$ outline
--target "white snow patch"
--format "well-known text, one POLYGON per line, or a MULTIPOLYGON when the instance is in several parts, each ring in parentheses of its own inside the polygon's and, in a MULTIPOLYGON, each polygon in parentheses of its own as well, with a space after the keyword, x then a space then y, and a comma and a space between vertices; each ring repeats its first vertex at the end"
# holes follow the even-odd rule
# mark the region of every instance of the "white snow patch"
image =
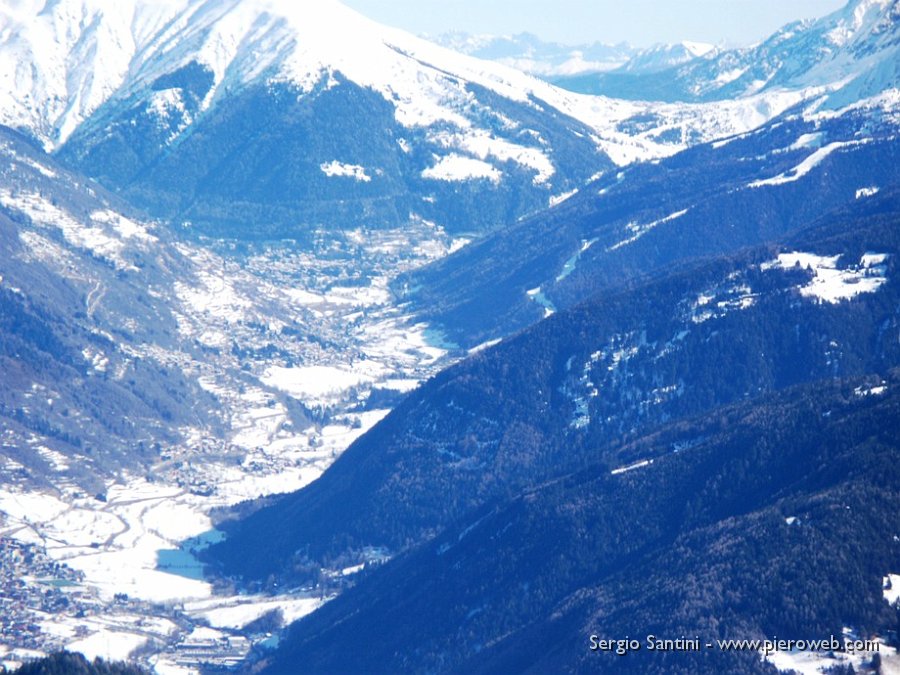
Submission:
POLYGON ((821 132, 802 134, 788 149, 791 150, 796 150, 820 146, 823 135, 821 132))
POLYGON ((737 68, 722 72, 714 79, 714 84, 719 87, 726 85, 738 79, 748 71, 748 66, 743 68, 737 68))
POLYGON ((235 323, 243 319, 247 310, 252 307, 252 302, 238 293, 225 270, 212 272, 205 269, 197 271, 197 283, 189 285, 181 282, 176 282, 175 289, 179 298, 194 316, 211 316, 225 321, 229 323, 235 323))
POLYGON ((486 179, 496 184, 500 181, 502 174, 497 168, 485 161, 469 157, 465 157, 455 153, 439 158, 434 166, 422 171, 422 178, 447 181, 462 181, 476 179, 486 179))
POLYGON ((873 196, 879 192, 879 187, 875 186, 868 187, 864 187, 856 190, 855 197, 858 200, 864 198, 873 196))
POLYGON ((103 210, 98 210, 91 213, 91 219, 96 222, 108 224, 124 238, 134 238, 150 242, 157 241, 157 238, 149 233, 146 227, 118 213, 108 209, 103 210))
POLYGON ((70 466, 68 457, 45 446, 36 446, 35 450, 52 466, 55 471, 66 471, 70 466))
POLYGON ((468 351, 469 355, 474 354, 489 348, 501 342, 503 338, 497 338, 495 339, 488 340, 472 348, 468 351))
POLYGON ((68 505, 55 497, 40 493, 33 493, 13 492, 6 488, 0 488, 0 513, 6 514, 7 518, 22 524, 40 523, 53 520, 61 515, 68 509, 68 505))
POLYGON ((887 386, 883 384, 870 387, 865 387, 861 386, 854 389, 854 394, 858 397, 863 398, 869 396, 879 396, 883 394, 887 391, 887 386))
POLYGON ((260 380, 301 400, 319 399, 343 392, 366 382, 371 382, 372 378, 363 374, 332 366, 318 366, 286 367, 275 366, 267 369, 260 380))
POLYGON ((757 188, 765 186, 774 186, 781 185, 796 181, 806 175, 832 153, 842 148, 858 146, 868 142, 868 140, 860 141, 834 142, 818 149, 813 152, 794 168, 786 172, 770 178, 757 180, 747 184, 751 188, 757 188))
POLYGON ((673 213, 665 217, 647 224, 640 224, 636 222, 630 222, 625 226, 626 232, 630 233, 629 237, 605 249, 609 252, 617 250, 636 241, 640 238, 659 225, 668 222, 672 221, 685 215, 690 209, 683 209, 683 210, 673 213))
POLYGON ((288 596, 274 598, 263 596, 244 596, 239 598, 214 599, 186 604, 185 609, 191 614, 205 618, 213 628, 239 629, 273 610, 281 610, 286 623, 290 623, 311 613, 325 602, 319 598, 292 598, 288 596))
POLYGON ((548 201, 548 205, 552 207, 565 201, 579 192, 578 187, 572 190, 558 195, 551 196, 548 201))
POLYGON ((20 212, 29 217, 33 223, 41 227, 58 229, 69 244, 77 248, 89 251, 98 257, 109 261, 119 270, 136 270, 133 265, 125 261, 122 255, 126 246, 122 240, 111 236, 101 227, 89 226, 76 220, 71 214, 56 206, 37 193, 19 192, 15 195, 6 190, 0 190, 0 204, 20 212))
POLYGON ((413 391, 419 386, 420 381, 415 379, 387 379, 389 380, 380 381, 377 386, 384 389, 406 393, 413 391))
POLYGON ((621 474, 644 468, 653 464, 654 460, 650 459, 637 462, 630 465, 625 466, 615 469, 611 471, 611 475, 621 475, 621 474))
POLYGON ((302 289, 296 288, 286 288, 281 290, 295 303, 301 305, 313 305, 325 303, 325 296, 302 289))
MULTIPOLYGON (((797 673, 801 675, 822 675, 837 666, 852 666, 858 672, 865 664, 869 663, 876 652, 881 655, 883 672, 896 674, 899 663, 897 650, 884 644, 880 638, 876 637, 871 640, 877 644, 877 650, 869 651, 832 651, 797 650, 785 651, 777 650, 766 656, 761 650, 760 655, 781 672, 797 673)), ((842 637, 837 637, 838 641, 847 644, 856 639, 850 629, 845 628, 842 637)))
POLYGON ((332 177, 349 177, 362 182, 371 182, 371 177, 366 172, 365 168, 359 165, 344 163, 334 160, 329 163, 322 163, 320 166, 321 171, 327 176, 332 177))
POLYGON ((493 136, 486 131, 469 129, 464 133, 441 132, 430 134, 429 139, 445 148, 459 150, 484 162, 494 159, 500 162, 511 161, 532 170, 536 173, 532 183, 539 185, 546 183, 555 173, 555 168, 545 153, 537 148, 519 145, 504 139, 493 136))
POLYGON ((448 255, 452 254, 462 249, 472 241, 470 238, 462 237, 458 237, 451 240, 447 253, 448 255))
POLYGON ((145 636, 112 630, 102 629, 88 637, 68 644, 66 650, 83 654, 87 659, 92 660, 98 657, 112 661, 121 661, 127 659, 132 652, 146 643, 149 638, 145 636))
POLYGON ((883 594, 886 601, 892 605, 900 601, 900 574, 887 574, 883 580, 883 594))
POLYGON ((804 297, 811 297, 834 304, 847 299, 851 299, 862 293, 871 293, 877 291, 887 280, 885 263, 888 254, 865 253, 858 264, 844 269, 837 269, 837 263, 841 256, 827 257, 805 252, 780 253, 777 260, 761 265, 763 270, 779 267, 783 269, 790 269, 796 266, 812 271, 813 279, 799 290, 804 297))

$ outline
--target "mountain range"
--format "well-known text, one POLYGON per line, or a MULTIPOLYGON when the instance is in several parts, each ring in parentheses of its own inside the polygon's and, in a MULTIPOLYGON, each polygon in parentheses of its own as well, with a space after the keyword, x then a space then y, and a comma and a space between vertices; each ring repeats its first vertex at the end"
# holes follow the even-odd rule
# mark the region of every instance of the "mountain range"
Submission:
MULTIPOLYGON (((0 542, 23 541, 76 570, 90 603, 32 613, 34 648, 128 635, 136 660, 166 672, 205 645, 239 652, 245 672, 773 672, 790 668, 879 670, 871 654, 799 655, 719 648, 719 639, 842 637, 877 640, 886 671, 898 664, 896 583, 900 583, 897 453, 900 222, 898 0, 857 0, 823 19, 789 25, 755 47, 731 50, 686 43, 638 52, 625 46, 579 48, 578 58, 616 67, 557 81, 577 93, 516 70, 523 58, 551 61, 553 78, 574 55, 527 35, 498 39, 445 36, 441 46, 370 21, 333 0, 293 5, 273 0, 15 1, 0 6, 0 542), (217 592, 197 578, 181 598, 142 584, 160 573, 164 553, 202 557, 217 592), (656 654, 644 641, 647 635, 703 638, 699 649, 656 654), (640 640, 644 646, 625 656, 591 648, 591 637, 640 640), (311 611, 276 640, 266 634, 311 611)), ((19 574, 4 553, 0 573, 19 574)))
POLYGON ((769 91, 823 86, 838 91, 829 98, 828 107, 839 107, 889 88, 897 77, 898 49, 895 27, 900 15, 900 5, 894 0, 868 0, 848 3, 844 8, 817 20, 800 21, 787 25, 759 44, 744 48, 695 51, 696 57, 658 69, 630 69, 628 65, 612 72, 554 80, 558 85, 578 91, 622 98, 674 101, 697 101, 730 100, 769 91))
POLYGON ((97 0, 68 0, 50 5, 23 3, 4 10, 0 59, 7 74, 0 88, 0 122, 32 135, 69 167, 79 170, 156 217, 184 224, 202 234, 253 239, 303 235, 318 224, 345 227, 361 219, 375 226, 400 225, 413 214, 456 231, 476 233, 540 209, 601 171, 622 163, 667 155, 695 143, 747 130, 810 95, 792 92, 726 106, 671 106, 580 96, 557 89, 510 68, 456 54, 404 33, 374 24, 333 0, 297 9, 266 0, 216 2, 126 3, 113 12, 97 0))

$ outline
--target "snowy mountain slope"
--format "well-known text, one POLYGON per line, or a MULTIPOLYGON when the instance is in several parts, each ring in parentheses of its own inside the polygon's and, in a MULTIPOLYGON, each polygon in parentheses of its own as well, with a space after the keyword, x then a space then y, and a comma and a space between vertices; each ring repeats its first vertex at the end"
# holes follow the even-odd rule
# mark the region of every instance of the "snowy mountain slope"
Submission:
POLYGON ((783 90, 801 90, 811 87, 826 87, 832 91, 829 105, 836 108, 898 86, 898 64, 900 60, 900 7, 896 0, 850 0, 844 8, 817 20, 789 24, 758 45, 734 50, 713 50, 683 64, 662 69, 631 72, 627 65, 613 72, 556 81, 560 85, 574 90, 622 98, 675 101, 717 101, 741 98, 783 90))
POLYGON ((620 101, 569 93, 504 66, 457 54, 402 32, 377 25, 332 0, 309 6, 262 0, 173 0, 164 4, 131 0, 110 8, 98 0, 63 0, 53 3, 7 3, 2 10, 0 121, 31 134, 69 165, 83 171, 161 218, 191 223, 205 234, 250 237, 285 236, 321 222, 339 226, 401 224, 412 214, 461 231, 483 230, 536 211, 610 166, 672 154, 692 144, 749 130, 812 94, 787 92, 725 105, 663 105, 620 101))
MULTIPOLYGON (((233 90, 254 82, 289 82, 305 93, 322 80, 333 86, 327 75, 339 72, 354 83, 374 89, 397 107, 396 118, 406 127, 425 126, 440 121, 468 127, 464 106, 471 101, 461 85, 472 83, 522 104, 534 96, 565 113, 577 112, 600 131, 605 117, 620 118, 636 109, 611 101, 603 102, 613 110, 592 109, 587 102, 509 68, 456 54, 405 33, 373 23, 334 0, 324 0, 311 7, 266 0, 229 0, 225 1, 173 0, 164 3, 134 0, 110 8, 98 0, 65 0, 49 4, 38 1, 2 6, 4 72, 2 118, 4 124, 29 130, 51 149, 60 146, 80 124, 110 98, 129 99, 163 77, 195 62, 213 75, 199 105, 201 112, 214 103, 222 88, 233 90)), ((178 108, 177 101, 156 101, 162 109, 178 108)))
POLYGON ((626 63, 621 66, 621 71, 631 73, 650 73, 665 70, 694 60, 701 57, 709 57, 714 53, 716 48, 710 44, 685 41, 680 43, 659 45, 642 50, 633 55, 626 63))
POLYGON ((831 107, 838 107, 898 86, 898 64, 900 60, 900 4, 895 0, 852 0, 846 7, 816 21, 790 24, 759 45, 743 51, 721 54, 709 62, 688 66, 692 92, 701 97, 728 98, 781 88, 799 88, 811 86, 832 86, 839 92, 831 97, 831 107))
POLYGON ((618 71, 633 73, 651 73, 675 67, 701 57, 711 58, 717 49, 710 44, 687 41, 670 44, 658 44, 645 48, 636 48, 626 43, 612 44, 600 43, 570 45, 544 41, 534 34, 524 33, 509 36, 475 35, 462 32, 449 32, 434 37, 423 36, 453 51, 506 65, 555 83, 556 79, 601 72, 618 71))
POLYGON ((449 257, 408 275, 396 288, 430 319, 443 326, 456 341, 470 347, 508 334, 552 312, 575 305, 591 295, 637 278, 646 278, 665 266, 761 243, 809 223, 833 208, 862 206, 868 194, 900 184, 898 169, 898 124, 896 95, 836 112, 807 111, 782 117, 746 135, 695 147, 668 159, 607 173, 551 209, 484 238, 449 257))

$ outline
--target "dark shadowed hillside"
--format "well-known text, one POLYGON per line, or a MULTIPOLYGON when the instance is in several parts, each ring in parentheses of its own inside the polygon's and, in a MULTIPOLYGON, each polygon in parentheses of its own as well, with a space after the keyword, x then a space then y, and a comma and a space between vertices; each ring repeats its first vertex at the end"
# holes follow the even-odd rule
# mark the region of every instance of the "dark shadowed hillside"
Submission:
POLYGON ((559 475, 598 462, 621 464, 639 460, 620 443, 666 422, 804 382, 886 371, 899 363, 896 266, 900 249, 896 194, 874 199, 862 213, 840 211, 782 244, 688 266, 634 288, 600 296, 550 319, 441 373, 400 404, 392 414, 346 452, 318 482, 247 519, 213 552, 226 571, 262 580, 272 573, 293 576, 334 555, 380 545, 397 552, 428 538, 472 510, 559 475))
POLYGON ((882 597, 882 577, 900 565, 896 515, 900 504, 897 457, 900 447, 898 380, 896 371, 884 383, 877 377, 802 386, 674 424, 621 448, 644 462, 613 471, 601 466, 552 481, 504 502, 469 514, 432 541, 370 573, 357 586, 295 626, 267 672, 500 672, 775 673, 753 650, 727 652, 704 644, 718 639, 779 637, 812 639, 838 635, 848 626, 863 636, 891 635, 900 616, 882 597), (659 653, 648 649, 647 635, 671 638, 699 636, 705 646, 697 651, 659 653), (591 635, 612 639, 636 638, 642 647, 625 655, 589 649, 591 635))

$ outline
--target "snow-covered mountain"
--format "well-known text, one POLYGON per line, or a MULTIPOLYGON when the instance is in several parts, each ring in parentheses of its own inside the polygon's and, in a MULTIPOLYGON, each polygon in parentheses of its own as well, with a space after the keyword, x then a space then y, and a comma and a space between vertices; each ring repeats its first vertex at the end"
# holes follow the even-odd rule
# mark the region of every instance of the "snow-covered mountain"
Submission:
POLYGON ((165 3, 131 0, 112 7, 98 0, 65 0, 53 3, 17 3, 4 7, 1 53, 5 76, 0 97, 0 122, 26 131, 64 159, 156 214, 195 224, 207 232, 267 236, 323 221, 342 226, 364 219, 377 225, 405 222, 411 214, 468 229, 512 218, 545 205, 551 196, 571 189, 611 163, 594 137, 599 126, 632 113, 633 108, 578 99, 514 70, 460 56, 402 32, 377 25, 333 0, 308 5, 270 0, 175 0, 165 3), (600 120, 595 126, 580 121, 591 116, 600 120))
POLYGON ((574 90, 622 98, 676 101, 715 101, 751 97, 763 93, 824 87, 832 92, 828 105, 838 107, 898 86, 900 6, 896 0, 850 0, 846 6, 820 19, 795 22, 784 27, 762 42, 747 48, 707 51, 681 64, 673 63, 662 69, 633 69, 630 64, 614 72, 555 81, 574 90))
POLYGON ((460 53, 500 63, 553 82, 561 78, 612 71, 634 73, 649 73, 667 69, 710 54, 717 49, 711 44, 687 41, 670 44, 661 43, 645 48, 637 48, 625 42, 614 44, 599 42, 587 44, 565 44, 541 40, 537 35, 526 33, 504 36, 481 34, 475 35, 457 31, 442 34, 435 37, 425 36, 438 44, 460 53))
POLYGON ((649 73, 663 70, 684 64, 698 58, 709 55, 715 51, 715 46, 710 44, 687 41, 677 43, 657 45, 637 52, 621 67, 621 71, 632 73, 649 73))
POLYGON ((505 36, 482 34, 475 35, 454 31, 431 38, 434 42, 457 52, 483 59, 495 61, 533 75, 547 79, 557 77, 612 70, 623 66, 639 51, 626 43, 610 44, 599 42, 571 45, 541 40, 538 36, 528 32, 505 36))
MULTIPOLYGON (((429 534, 489 494, 505 501, 517 490, 596 457, 601 435, 705 410, 784 382, 862 373, 896 364, 897 177, 896 3, 860 0, 828 20, 783 31, 753 51, 696 55, 688 63, 651 73, 655 63, 689 54, 662 50, 617 76, 638 86, 668 82, 710 102, 647 103, 573 94, 505 66, 462 55, 367 20, 333 0, 294 4, 281 0, 0 0, 0 573, 34 600, 18 604, 13 620, 29 627, 19 647, 48 651, 64 647, 123 658, 145 644, 161 673, 214 652, 238 659, 268 632, 244 630, 272 610, 291 621, 353 582, 365 562, 383 561, 389 552, 368 543, 403 546, 397 516, 425 506, 435 512, 402 527, 429 534), (172 577, 171 568, 198 570, 190 550, 213 525, 213 509, 307 485, 363 434, 356 452, 314 487, 323 518, 307 507, 270 537, 293 556, 311 535, 324 543, 359 522, 361 548, 326 560, 299 560, 317 580, 304 594, 244 597, 216 595, 207 581, 172 577), (67 610, 47 606, 46 579, 80 583, 67 610), (407 500, 353 489, 348 472, 361 482, 422 491, 407 500), (20 545, 31 546, 45 568, 13 569, 20 545), (756 55, 776 71, 767 85, 752 89, 756 55), (554 312, 555 316, 491 351, 483 342, 508 335, 554 312), (467 346, 480 357, 432 379, 442 365, 465 355, 467 346), (746 73, 706 92, 733 63, 748 64, 746 73), (819 238, 784 238, 825 217, 819 238), (532 427, 552 427, 558 459, 532 427), (449 258, 469 240, 462 232, 495 230, 449 258), (786 242, 777 249, 735 252, 775 240, 786 242), (178 225, 212 238, 179 237, 178 225), (427 484, 433 467, 450 481, 427 484), (389 463, 408 457, 395 480, 389 463), (305 518, 312 527, 290 533, 305 518)), ((268 540, 249 550, 268 565, 279 561, 268 540)), ((638 454, 619 466, 637 470, 650 460, 638 454)))
POLYGON ((897 86, 900 73, 900 3, 896 0, 856 0, 834 13, 815 21, 798 22, 784 27, 762 43, 751 48, 722 53, 711 59, 690 64, 679 76, 691 92, 700 97, 721 99, 750 95, 779 88, 796 88, 826 86, 834 88, 837 93, 831 97, 831 107, 843 105, 897 86))
POLYGON ((63 0, 52 2, 6 2, 0 10, 0 122, 31 134, 69 166, 84 172, 156 216, 191 225, 202 233, 250 238, 300 236, 316 224, 393 226, 418 217, 458 231, 480 231, 539 209, 616 164, 670 155, 692 144, 751 129, 811 94, 775 93, 726 105, 665 106, 573 94, 505 66, 461 55, 408 34, 373 23, 334 0, 296 5, 276 0, 130 0, 111 6, 99 0, 63 0))

